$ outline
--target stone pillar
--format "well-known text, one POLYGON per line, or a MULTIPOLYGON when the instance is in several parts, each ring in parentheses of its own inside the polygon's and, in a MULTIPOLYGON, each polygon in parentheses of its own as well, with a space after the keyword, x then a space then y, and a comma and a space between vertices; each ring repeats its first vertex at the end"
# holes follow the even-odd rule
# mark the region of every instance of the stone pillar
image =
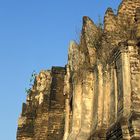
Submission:
POLYGON ((110 109, 109 111, 110 96, 110 83, 111 85, 110 80, 110 72, 108 66, 107 67, 104 71, 103 76, 103 114, 102 127, 106 129, 108 125, 109 121, 109 113, 110 109))
POLYGON ((109 125, 112 125, 114 122, 115 124, 115 122, 117 118, 117 81, 116 72, 115 65, 114 62, 110 68, 110 75, 109 73, 110 81, 110 100, 109 115, 109 125))
POLYGON ((96 139, 97 140, 101 139, 104 140, 106 136, 104 135, 106 135, 105 130, 103 127, 103 116, 104 110, 103 112, 104 108, 104 100, 103 85, 103 68, 101 63, 99 62, 97 62, 97 64, 95 72, 96 80, 95 85, 95 89, 94 102, 95 102, 93 106, 93 113, 95 114, 93 114, 95 118, 94 117, 93 124, 93 132, 92 139, 96 139))
POLYGON ((129 139, 130 139, 130 136, 128 128, 128 121, 127 121, 130 116, 131 112, 131 81, 130 64, 130 58, 128 50, 128 47, 123 45, 122 43, 119 49, 116 54, 116 61, 117 71, 117 75, 118 83, 117 81, 118 89, 118 109, 117 114, 118 120, 120 120, 121 127, 122 131, 122 137, 124 140, 129 139))
POLYGON ((69 130, 70 118, 70 107, 69 100, 69 96, 67 96, 67 98, 65 100, 65 122, 64 135, 63 140, 67 140, 67 138, 69 134, 69 130))
POLYGON ((64 96, 66 96, 65 101, 65 122, 64 131, 64 135, 63 140, 67 140, 69 134, 70 126, 70 103, 69 99, 70 101, 69 97, 71 93, 71 90, 70 77, 71 76, 70 73, 69 65, 67 65, 66 68, 66 74, 64 80, 64 89, 63 93, 64 91, 64 96))
POLYGON ((78 76, 78 80, 76 79, 73 80, 73 106, 72 104, 73 108, 72 123, 72 129, 69 135, 67 140, 75 140, 77 135, 79 132, 81 125, 81 115, 82 107, 81 109, 82 99, 82 86, 81 79, 80 81, 78 76))
POLYGON ((115 65, 113 70, 114 78, 114 90, 115 102, 114 101, 115 105, 115 116, 114 114, 115 118, 115 122, 117 119, 117 112, 118 106, 117 108, 118 102, 118 98, 117 85, 117 74, 115 65))
POLYGON ((121 46, 117 53, 116 54, 116 63, 117 69, 118 89, 118 110, 117 115, 118 113, 118 119, 121 119, 121 117, 129 117, 130 113, 131 101, 131 85, 130 74, 131 76, 130 71, 130 67, 129 54, 127 49, 126 46, 121 46))
POLYGON ((84 75, 82 90, 82 113, 81 124, 81 128, 79 133, 76 139, 77 140, 87 140, 89 136, 90 138, 92 127, 92 120, 94 116, 93 115, 93 99, 94 95, 93 86, 94 85, 93 72, 91 71, 86 71, 84 75))
POLYGON ((96 66, 92 69, 94 69, 93 76, 94 74, 94 79, 93 92, 94 90, 93 94, 94 98, 93 96, 93 118, 92 131, 93 135, 92 133, 92 138, 91 139, 96 137, 95 130, 96 132, 98 121, 97 122, 98 118, 98 112, 97 114, 98 108, 98 91, 97 87, 98 83, 98 77, 97 66, 96 66))
POLYGON ((100 129, 102 125, 103 113, 103 80, 102 65, 100 64, 98 64, 97 68, 98 66, 98 87, 97 85, 98 91, 98 112, 97 110, 98 117, 98 121, 97 128, 100 129))

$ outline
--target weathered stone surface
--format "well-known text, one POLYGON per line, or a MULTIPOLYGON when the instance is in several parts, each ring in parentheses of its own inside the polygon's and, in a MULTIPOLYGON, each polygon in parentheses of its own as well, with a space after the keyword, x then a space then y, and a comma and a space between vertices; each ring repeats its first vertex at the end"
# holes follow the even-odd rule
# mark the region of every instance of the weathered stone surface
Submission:
POLYGON ((64 103, 65 98, 63 95, 64 82, 65 68, 61 67, 53 67, 51 71, 42 71, 36 76, 34 85, 27 97, 26 105, 24 102, 22 113, 19 119, 17 135, 17 140, 29 140, 48 140, 61 139, 63 138, 64 130, 64 115, 65 101, 64 103))
POLYGON ((140 0, 123 0, 119 7, 117 14, 115 14, 111 8, 108 8, 105 14, 104 23, 104 28, 95 25, 93 21, 89 17, 85 16, 83 18, 83 24, 80 42, 79 44, 71 40, 68 55, 68 62, 65 67, 53 67, 51 71, 42 71, 36 76, 34 84, 30 92, 27 97, 27 101, 23 105, 22 112, 18 122, 17 140, 94 140, 140 140, 140 61, 140 0))

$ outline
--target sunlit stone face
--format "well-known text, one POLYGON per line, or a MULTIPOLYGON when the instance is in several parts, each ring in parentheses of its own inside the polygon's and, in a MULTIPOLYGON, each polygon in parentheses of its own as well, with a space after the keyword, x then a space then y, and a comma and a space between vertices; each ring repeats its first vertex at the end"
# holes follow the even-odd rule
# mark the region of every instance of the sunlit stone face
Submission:
POLYGON ((37 89, 39 92, 43 92, 46 88, 47 82, 47 77, 45 73, 43 72, 42 72, 37 76, 36 80, 37 78, 37 89))

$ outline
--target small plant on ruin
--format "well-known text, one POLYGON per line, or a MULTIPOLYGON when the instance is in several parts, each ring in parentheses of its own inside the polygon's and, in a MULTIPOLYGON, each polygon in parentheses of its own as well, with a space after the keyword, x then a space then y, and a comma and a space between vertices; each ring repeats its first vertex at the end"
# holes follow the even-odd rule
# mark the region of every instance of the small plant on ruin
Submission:
POLYGON ((98 23, 96 24, 97 30, 97 32, 94 37, 91 38, 92 42, 92 45, 97 49, 101 47, 102 41, 103 28, 103 24, 101 18, 101 16, 98 16, 98 23))
POLYGON ((37 75, 35 71, 36 70, 34 70, 31 75, 29 82, 29 88, 25 88, 25 91, 28 95, 31 91, 31 89, 34 83, 36 75, 37 75))

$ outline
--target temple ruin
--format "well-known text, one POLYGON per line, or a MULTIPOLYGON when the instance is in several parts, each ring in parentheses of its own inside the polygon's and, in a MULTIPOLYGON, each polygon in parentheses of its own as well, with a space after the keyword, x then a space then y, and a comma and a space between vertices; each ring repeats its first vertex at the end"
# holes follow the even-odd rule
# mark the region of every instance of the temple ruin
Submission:
POLYGON ((104 17, 104 27, 98 26, 87 16, 83 16, 83 25, 79 44, 71 40, 68 55, 68 61, 65 67, 54 67, 50 70, 42 70, 35 78, 34 84, 27 96, 26 103, 23 103, 22 112, 19 118, 17 133, 17 140, 140 140, 140 0, 122 0, 120 5, 116 14, 114 12, 111 8, 108 8, 104 17))

